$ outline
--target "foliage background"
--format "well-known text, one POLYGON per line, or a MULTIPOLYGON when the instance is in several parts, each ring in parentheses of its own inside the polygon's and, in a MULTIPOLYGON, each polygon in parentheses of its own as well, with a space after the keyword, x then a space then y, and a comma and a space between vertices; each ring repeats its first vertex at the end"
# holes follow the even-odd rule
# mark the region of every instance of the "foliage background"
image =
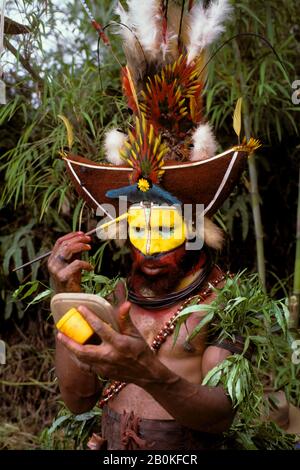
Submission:
MULTIPOLYGON (((110 51, 100 45, 101 80, 99 76, 97 53, 97 39, 78 1, 12 1, 8 3, 7 15, 30 26, 31 34, 6 38, 17 52, 17 58, 6 52, 2 59, 7 87, 8 104, 0 107, 0 253, 1 263, 0 336, 8 345, 7 366, 0 366, 1 405, 0 412, 0 448, 77 447, 82 443, 72 439, 80 428, 70 420, 69 429, 70 440, 58 434, 53 441, 43 429, 50 426, 59 408, 59 395, 53 372, 53 326, 49 314, 49 302, 27 305, 48 286, 48 274, 44 263, 36 263, 33 268, 12 273, 11 268, 49 249, 57 237, 80 226, 90 228, 95 222, 93 214, 79 201, 68 181, 58 152, 66 143, 66 132, 57 115, 65 114, 75 128, 75 151, 97 161, 103 159, 102 140, 105 129, 113 123, 122 128, 129 116, 119 88, 119 66, 110 51), (12 295, 22 282, 32 281, 31 289, 23 292, 24 300, 13 299, 12 295)), ((242 36, 225 46, 210 63, 206 100, 207 116, 215 128, 221 151, 235 143, 236 139, 232 126, 232 115, 237 98, 241 95, 241 72, 245 80, 244 98, 248 102, 250 124, 253 135, 262 141, 263 146, 256 155, 264 237, 268 291, 276 287, 278 297, 291 292, 295 253, 296 214, 299 156, 299 106, 293 105, 291 82, 300 77, 300 13, 296 0, 277 1, 234 0, 234 17, 223 36, 223 41, 238 33, 251 32, 262 34, 272 43, 284 64, 289 81, 269 48, 258 39, 242 36)), ((226 233, 226 243, 222 253, 217 255, 219 264, 234 273, 246 267, 253 272, 257 269, 254 232, 249 190, 249 177, 246 171, 236 190, 215 217, 226 233)), ((101 274, 111 277, 118 272, 125 273, 129 262, 126 250, 107 244, 102 254, 101 274)), ((103 25, 112 20, 115 1, 93 1, 88 4, 103 25)), ((119 60, 125 63, 119 40, 109 27, 113 49, 119 60)), ((100 247, 95 242, 94 253, 100 247)))

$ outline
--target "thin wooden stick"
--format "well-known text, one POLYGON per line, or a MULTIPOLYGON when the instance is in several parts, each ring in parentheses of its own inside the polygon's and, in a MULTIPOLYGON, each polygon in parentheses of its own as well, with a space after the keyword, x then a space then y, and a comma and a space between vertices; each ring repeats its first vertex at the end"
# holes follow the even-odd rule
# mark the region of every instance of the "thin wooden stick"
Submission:
MULTIPOLYGON (((128 213, 125 213, 118 217, 91 230, 84 234, 87 236, 91 235, 95 233, 99 230, 102 230, 108 227, 114 223, 116 223, 128 217, 128 213)), ((24 264, 13 269, 12 272, 15 272, 36 262, 48 257, 52 254, 52 250, 51 250, 39 256, 32 260, 27 262, 24 264)))

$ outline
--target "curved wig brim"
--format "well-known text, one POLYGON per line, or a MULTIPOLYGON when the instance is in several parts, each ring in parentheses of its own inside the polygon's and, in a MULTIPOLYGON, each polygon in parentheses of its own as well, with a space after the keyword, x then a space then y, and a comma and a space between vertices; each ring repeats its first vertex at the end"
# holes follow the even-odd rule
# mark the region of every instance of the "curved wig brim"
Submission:
MULTIPOLYGON (((248 150, 237 150, 233 148, 207 160, 180 163, 168 160, 163 168, 164 172, 161 182, 162 188, 185 204, 204 204, 205 214, 210 216, 217 211, 230 194, 239 178, 247 160, 248 150)), ((115 190, 129 185, 129 179, 132 169, 128 166, 116 166, 103 163, 99 164, 79 156, 69 154, 63 157, 69 174, 79 195, 95 210, 99 204, 108 203, 118 207, 118 201, 107 197, 106 193, 111 190, 115 190)))

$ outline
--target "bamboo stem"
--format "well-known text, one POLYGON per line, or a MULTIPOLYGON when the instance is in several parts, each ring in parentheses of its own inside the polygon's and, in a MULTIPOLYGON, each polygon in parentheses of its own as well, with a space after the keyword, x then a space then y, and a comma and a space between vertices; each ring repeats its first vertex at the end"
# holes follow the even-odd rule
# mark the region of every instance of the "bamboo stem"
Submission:
POLYGON ((294 280, 294 284, 293 291, 295 295, 300 295, 300 168, 299 173, 298 194, 297 216, 296 238, 296 256, 295 263, 294 280))
MULTIPOLYGON (((258 274, 264 291, 266 291, 266 276, 265 267, 264 244, 263 238, 264 238, 260 207, 260 201, 258 185, 258 179, 254 153, 248 158, 248 164, 250 180, 250 190, 252 211, 254 224, 256 243, 257 265, 258 274)), ((239 66, 239 74, 241 93, 243 97, 243 104, 244 108, 243 117, 243 121, 246 138, 249 140, 251 136, 251 123, 248 103, 246 95, 247 95, 246 86, 244 76, 240 65, 239 66)), ((234 40, 234 46, 237 57, 237 62, 241 65, 241 57, 238 43, 234 40)))
POLYGON ((298 195, 297 214, 296 237, 296 246, 295 263, 294 272, 293 295, 289 298, 290 318, 290 327, 297 329, 299 324, 300 308, 300 168, 299 170, 299 178, 298 195))

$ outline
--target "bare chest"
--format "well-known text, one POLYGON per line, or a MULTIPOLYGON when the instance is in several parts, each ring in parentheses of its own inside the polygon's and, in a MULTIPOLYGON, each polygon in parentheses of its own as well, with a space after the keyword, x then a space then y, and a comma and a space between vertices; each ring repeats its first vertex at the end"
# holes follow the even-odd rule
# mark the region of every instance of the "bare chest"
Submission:
POLYGON ((180 311, 181 303, 165 309, 156 310, 152 310, 145 309, 137 305, 132 305, 130 313, 131 318, 136 327, 149 345, 152 345, 153 340, 156 339, 161 343, 158 349, 160 355, 176 357, 180 357, 191 356, 191 354, 202 355, 206 345, 207 330, 205 329, 190 342, 187 342, 188 337, 199 323, 203 315, 196 313, 192 313, 182 325, 178 331, 174 330, 167 334, 163 334, 168 330, 167 326, 169 321, 180 311), (160 342, 159 338, 163 339, 160 342))

